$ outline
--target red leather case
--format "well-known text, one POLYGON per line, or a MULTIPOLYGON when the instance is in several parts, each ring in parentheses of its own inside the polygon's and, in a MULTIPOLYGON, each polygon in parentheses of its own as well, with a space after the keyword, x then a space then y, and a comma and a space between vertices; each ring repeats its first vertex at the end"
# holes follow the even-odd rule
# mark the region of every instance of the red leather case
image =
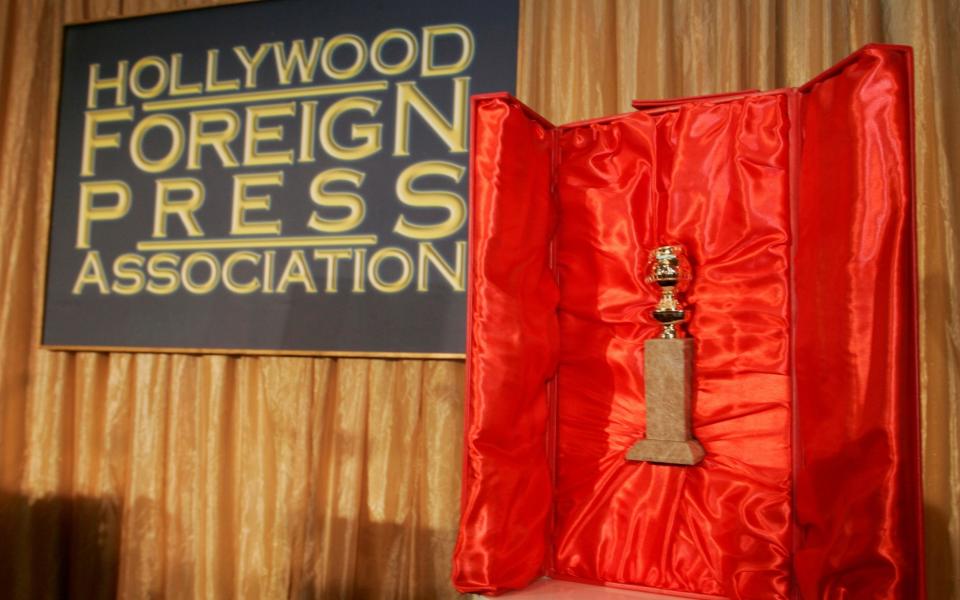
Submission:
POLYGON ((493 593, 522 587, 541 575, 592 583, 733 598, 924 598, 913 190, 912 55, 908 47, 871 45, 799 88, 639 103, 634 113, 555 127, 505 93, 473 97, 466 421, 460 529, 452 577, 458 590, 493 593), (695 468, 626 462, 623 454, 645 431, 642 343, 657 334, 649 315, 656 292, 642 281, 649 249, 671 241, 685 244, 694 265, 694 283, 686 295, 696 352, 693 428, 707 455, 695 468))

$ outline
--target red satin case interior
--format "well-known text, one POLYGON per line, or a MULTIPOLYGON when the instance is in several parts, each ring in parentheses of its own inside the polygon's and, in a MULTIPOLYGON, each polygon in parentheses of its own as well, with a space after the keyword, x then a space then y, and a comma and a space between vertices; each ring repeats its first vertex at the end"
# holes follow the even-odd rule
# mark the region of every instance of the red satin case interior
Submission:
POLYGON ((868 46, 801 88, 638 104, 635 113, 555 127, 507 95, 476 96, 473 101, 467 399, 461 526, 454 559, 453 582, 461 592, 497 593, 523 587, 540 575, 593 583, 732 598, 924 598, 920 480, 916 299, 912 164, 912 55, 906 46, 868 46), (694 266, 694 281, 685 298, 692 315, 687 328, 696 343, 693 431, 707 453, 695 468, 626 462, 623 454, 645 432, 643 341, 656 336, 659 327, 648 317, 657 293, 643 281, 648 250, 667 241, 685 244, 694 266))

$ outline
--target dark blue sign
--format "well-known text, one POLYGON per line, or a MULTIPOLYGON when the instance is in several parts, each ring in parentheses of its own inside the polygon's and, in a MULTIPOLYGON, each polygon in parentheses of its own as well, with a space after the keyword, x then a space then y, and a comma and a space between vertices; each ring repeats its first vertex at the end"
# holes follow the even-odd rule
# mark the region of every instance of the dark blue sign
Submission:
POLYGON ((281 0, 66 27, 65 34, 55 184, 48 265, 43 341, 46 346, 199 351, 242 351, 452 356, 464 352, 469 95, 515 88, 518 1, 352 1, 281 0))

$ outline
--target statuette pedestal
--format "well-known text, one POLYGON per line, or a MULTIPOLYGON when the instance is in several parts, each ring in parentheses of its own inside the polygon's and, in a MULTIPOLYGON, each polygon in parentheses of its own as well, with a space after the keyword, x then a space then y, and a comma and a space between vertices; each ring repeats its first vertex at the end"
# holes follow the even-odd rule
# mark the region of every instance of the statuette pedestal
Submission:
POLYGON ((695 465, 703 459, 704 451, 700 443, 693 438, 691 431, 691 404, 693 373, 694 340, 690 338, 679 338, 671 339, 657 338, 644 341, 644 368, 646 392, 646 437, 636 442, 626 453, 627 460, 684 465, 695 465))

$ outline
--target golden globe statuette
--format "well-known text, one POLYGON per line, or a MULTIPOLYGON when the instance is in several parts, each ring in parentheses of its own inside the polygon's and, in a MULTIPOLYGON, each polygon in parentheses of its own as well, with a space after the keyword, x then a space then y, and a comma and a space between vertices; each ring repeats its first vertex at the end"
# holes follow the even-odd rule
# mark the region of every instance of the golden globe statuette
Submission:
POLYGON ((663 326, 660 337, 644 341, 644 367, 646 415, 646 437, 636 442, 626 453, 627 460, 682 465, 694 465, 701 462, 705 451, 691 433, 691 400, 693 380, 694 344, 692 338, 684 337, 682 326, 687 315, 677 296, 687 287, 692 277, 691 268, 683 247, 679 245, 660 246, 651 253, 646 281, 657 285, 661 293, 660 300, 652 312, 652 317, 663 326))

